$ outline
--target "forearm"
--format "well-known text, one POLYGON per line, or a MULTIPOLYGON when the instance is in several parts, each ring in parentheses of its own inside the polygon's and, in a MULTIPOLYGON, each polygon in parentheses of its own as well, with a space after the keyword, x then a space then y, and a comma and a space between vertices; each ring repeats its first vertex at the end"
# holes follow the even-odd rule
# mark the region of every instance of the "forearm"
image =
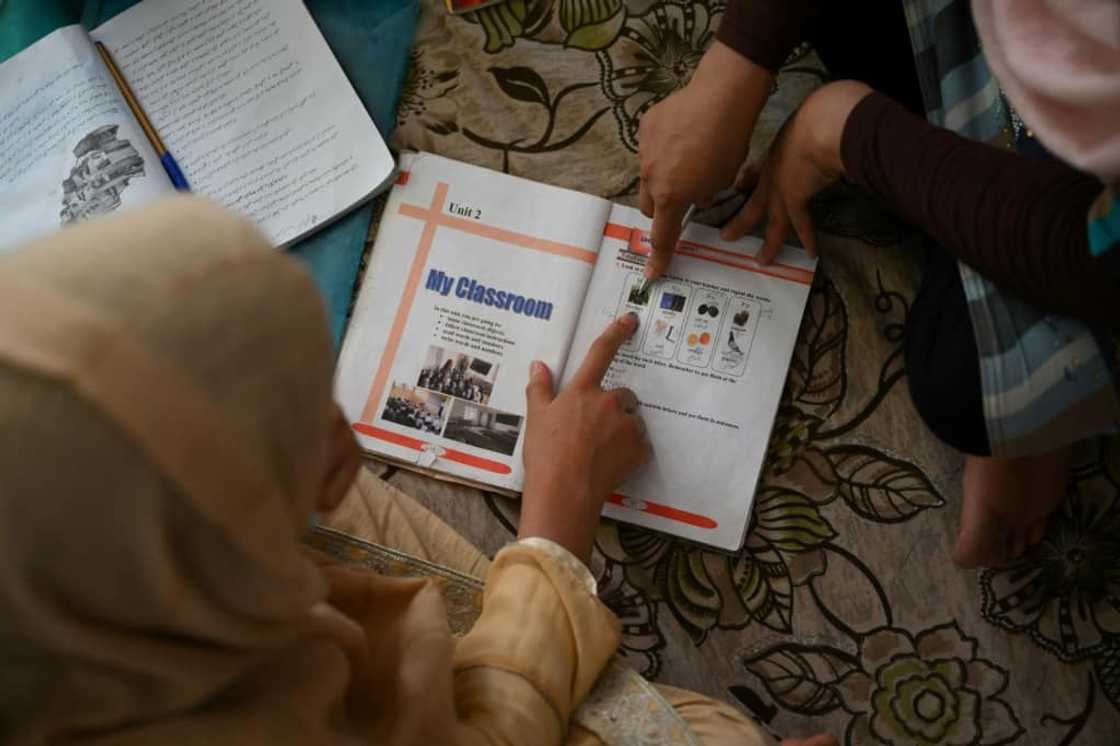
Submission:
POLYGON ((729 48, 763 68, 775 74, 796 45, 809 37, 819 15, 824 0, 730 0, 717 34, 717 39, 729 48))
POLYGON ((617 648, 619 637, 618 622, 591 591, 590 576, 549 552, 521 543, 503 549, 496 557, 488 575, 482 617, 458 645, 454 659, 456 706, 464 734, 485 734, 486 743, 558 743, 565 733, 573 710, 582 702, 617 648))
MULTIPOLYGON (((697 105, 714 114, 724 126, 749 134, 768 99, 774 84, 775 73, 717 39, 703 56, 693 76, 690 86, 704 92, 697 105)), ((729 154, 729 158, 737 158, 742 154, 729 154)))
POLYGON ((1068 314, 1088 321, 1115 324, 1118 318, 1116 298, 1120 296, 1120 262, 1116 256, 1092 257, 1087 246, 1086 210, 1102 189, 1100 182, 1057 161, 1030 159, 962 137, 928 123, 880 94, 871 94, 856 106, 845 124, 841 150, 846 178, 874 193, 962 261, 1007 290, 1044 309, 1068 314))

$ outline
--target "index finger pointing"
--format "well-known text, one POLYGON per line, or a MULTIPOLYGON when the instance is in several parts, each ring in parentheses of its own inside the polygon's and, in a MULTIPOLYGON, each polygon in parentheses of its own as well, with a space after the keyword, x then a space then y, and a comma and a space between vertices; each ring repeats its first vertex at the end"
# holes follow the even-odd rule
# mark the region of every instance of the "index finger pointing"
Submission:
POLYGON ((688 207, 686 203, 668 202, 655 202, 655 206, 651 234, 652 251, 646 271, 646 277, 656 278, 661 275, 668 267, 680 236, 681 224, 688 207))
POLYGON ((596 387, 600 385, 618 350, 636 330, 638 326, 638 316, 632 312, 615 319, 591 346, 581 366, 572 381, 580 386, 596 387))
POLYGON ((655 214, 654 201, 645 180, 643 180, 640 185, 639 203, 641 212, 648 218, 653 218, 655 214))

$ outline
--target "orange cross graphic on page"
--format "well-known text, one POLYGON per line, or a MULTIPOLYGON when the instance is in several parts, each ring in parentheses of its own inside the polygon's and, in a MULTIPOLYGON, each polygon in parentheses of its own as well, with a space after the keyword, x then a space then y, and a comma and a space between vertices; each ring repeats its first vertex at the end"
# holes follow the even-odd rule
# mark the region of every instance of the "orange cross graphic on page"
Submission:
MULTIPOLYGON (((437 227, 479 236, 509 246, 547 253, 594 264, 597 252, 582 247, 550 240, 447 214, 445 210, 450 186, 444 182, 437 182, 431 203, 428 207, 405 203, 399 204, 398 211, 400 215, 424 221, 424 225, 388 338, 361 415, 361 422, 371 424, 376 420, 378 405, 385 390, 424 271, 428 262, 437 227)), ((397 184, 407 184, 407 175, 403 173, 397 184)))

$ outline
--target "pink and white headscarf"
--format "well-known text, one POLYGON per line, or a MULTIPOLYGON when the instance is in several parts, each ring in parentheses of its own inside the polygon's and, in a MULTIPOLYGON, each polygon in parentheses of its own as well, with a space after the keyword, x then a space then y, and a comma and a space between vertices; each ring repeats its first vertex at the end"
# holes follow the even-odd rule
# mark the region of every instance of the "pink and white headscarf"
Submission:
POLYGON ((1048 148, 1077 168, 1098 175, 1108 183, 1120 179, 1120 0, 972 0, 973 13, 988 61, 1014 108, 1048 148))

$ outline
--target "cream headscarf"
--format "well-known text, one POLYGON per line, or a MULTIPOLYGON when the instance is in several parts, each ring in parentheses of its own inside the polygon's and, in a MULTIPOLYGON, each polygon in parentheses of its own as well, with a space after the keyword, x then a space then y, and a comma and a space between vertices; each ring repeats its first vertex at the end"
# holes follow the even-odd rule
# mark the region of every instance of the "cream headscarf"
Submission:
MULTIPOLYGON (((325 583, 294 541, 305 528, 322 483, 331 410, 330 350, 321 303, 306 272, 279 256, 249 225, 202 201, 182 198, 140 213, 74 228, 0 261, 0 687, 0 741, 16 743, 126 736, 129 730, 199 710, 221 720, 224 705, 246 697, 262 679, 316 670, 319 683, 345 675, 340 644, 307 645, 308 638, 347 638, 346 621, 324 612, 325 583)), ((273 724, 292 739, 302 705, 293 699, 287 721, 273 724)), ((176 737, 203 737, 204 716, 183 724, 176 737)), ((281 689, 296 691, 306 682, 293 681, 281 689)))

